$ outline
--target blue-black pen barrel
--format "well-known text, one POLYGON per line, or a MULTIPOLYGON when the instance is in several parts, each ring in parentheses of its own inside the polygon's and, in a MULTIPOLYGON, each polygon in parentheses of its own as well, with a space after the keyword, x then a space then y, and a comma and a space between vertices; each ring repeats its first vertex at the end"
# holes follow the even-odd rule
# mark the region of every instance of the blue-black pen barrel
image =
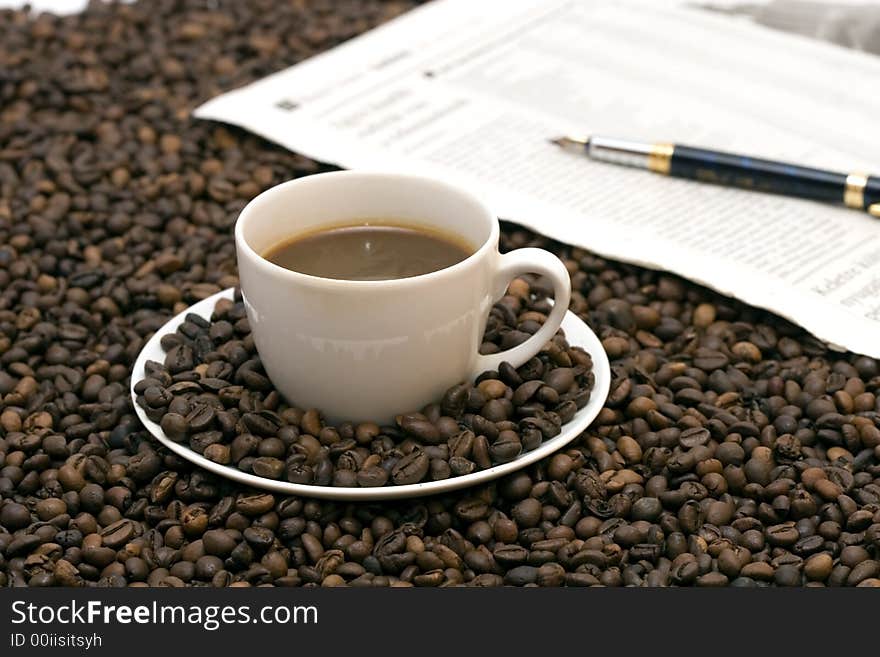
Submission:
POLYGON ((847 174, 801 166, 780 162, 685 146, 676 145, 670 159, 668 175, 760 191, 831 202, 842 202, 847 180, 847 174))
POLYGON ((871 209, 872 214, 876 216, 880 216, 880 177, 876 176, 867 176, 866 185, 864 192, 864 207, 871 209))
POLYGON ((647 169, 663 174, 722 185, 840 204, 856 209, 864 210, 880 218, 880 177, 857 172, 843 173, 736 154, 668 143, 648 143, 601 136, 593 136, 588 139, 566 138, 561 145, 575 149, 583 147, 589 157, 601 161, 647 169))

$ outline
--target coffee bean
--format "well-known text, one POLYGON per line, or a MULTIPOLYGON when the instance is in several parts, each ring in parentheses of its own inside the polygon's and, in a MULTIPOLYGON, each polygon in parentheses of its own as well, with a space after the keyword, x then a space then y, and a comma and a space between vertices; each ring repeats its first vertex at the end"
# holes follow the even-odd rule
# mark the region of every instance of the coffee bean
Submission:
POLYGON ((723 587, 728 585, 729 580, 727 576, 720 572, 710 572, 702 575, 697 578, 696 583, 697 586, 706 587, 723 587))
POLYGON ((699 574, 699 566, 694 558, 689 560, 683 560, 677 563, 673 563, 670 573, 672 581, 679 585, 689 585, 695 582, 699 574))
POLYGON ((477 466, 474 462, 462 457, 456 456, 452 456, 449 461, 449 465, 451 473, 456 476, 460 476, 468 474, 475 471, 477 466))
POLYGON ((153 408, 158 408, 167 406, 170 402, 173 396, 165 389, 158 386, 149 386, 144 392, 144 399, 149 406, 153 408))
POLYGON ((778 586, 799 586, 801 583, 801 574, 798 568, 793 565, 781 565, 776 570, 774 574, 774 580, 778 586))
POLYGON ((165 366, 171 374, 175 374, 193 369, 195 363, 192 349, 187 345, 181 344, 172 348, 167 354, 165 360, 165 366))
POLYGON ((824 553, 816 554, 808 558, 804 564, 804 573, 809 579, 817 581, 825 581, 831 573, 833 566, 833 560, 830 554, 824 553))
POLYGON ((262 413, 245 413, 242 417, 242 421, 250 432, 259 436, 274 437, 279 429, 279 424, 275 422, 273 418, 262 413))
POLYGON ((852 567, 846 581, 846 586, 858 586, 865 580, 877 578, 880 573, 880 561, 872 560, 865 560, 852 567))
POLYGON ((693 427, 682 432, 679 437, 679 442, 682 447, 686 449, 689 449, 706 444, 710 438, 710 433, 707 429, 700 427, 693 427))
POLYGON ((524 565, 515 567, 507 571, 503 580, 506 585, 519 586, 535 583, 538 578, 538 569, 533 566, 524 565))
POLYGON ((540 502, 533 498, 527 498, 517 504, 513 509, 513 518, 520 527, 533 527, 538 524, 541 517, 542 510, 542 506, 540 502))
POLYGON ((566 393, 575 383, 575 378, 574 371, 570 368, 566 368, 560 367, 549 371, 544 375, 543 379, 546 384, 560 394, 566 393))
POLYGON ((514 460, 522 451, 522 444, 517 434, 509 429, 500 433, 498 438, 489 448, 490 456, 495 463, 505 463, 514 460))
POLYGON ((726 367, 730 360, 722 352, 707 348, 702 347, 697 349, 693 362, 694 366, 707 372, 720 369, 726 367))
POLYGON ((269 512, 273 507, 276 502, 273 495, 265 493, 246 495, 238 498, 235 503, 236 510, 247 516, 257 516, 269 512))
POLYGON ((597 309, 601 315, 603 321, 618 329, 628 332, 632 332, 636 326, 631 304, 623 300, 611 298, 600 303, 597 309))
POLYGON ((422 480, 427 473, 429 466, 429 457, 421 450, 415 450, 398 461, 391 472, 391 478, 395 485, 403 485, 416 483, 422 480))
POLYGON ((839 556, 840 563, 851 568, 870 558, 870 553, 863 547, 859 545, 848 545, 842 549, 839 556))
POLYGON ((834 501, 842 494, 842 490, 839 485, 827 479, 820 479, 814 484, 814 489, 825 501, 834 501))
POLYGON ((67 512, 67 504, 62 500, 58 498, 48 498, 39 501, 35 506, 35 511, 39 519, 43 521, 47 521, 67 512))
POLYGON ((230 461, 230 451, 228 446, 217 443, 206 445, 203 450, 203 456, 209 460, 222 465, 227 465, 230 461))
POLYGON ((399 422, 402 429, 424 443, 431 444, 437 444, 443 439, 439 431, 433 424, 428 421, 410 416, 404 416, 399 422))
POLYGON ((117 549, 131 540, 136 534, 136 524, 131 520, 125 519, 121 519, 105 527, 100 534, 103 545, 110 548, 117 549))
POLYGON ((280 479, 285 469, 284 462, 276 458, 263 456, 255 459, 252 464, 251 468, 254 474, 261 477, 265 477, 271 479, 280 479))
POLYGON ((566 479, 573 467, 574 463, 571 457, 565 454, 555 454, 550 460, 547 466, 547 474, 553 479, 562 481, 566 479))
POLYGON ((0 508, 0 524, 9 530, 14 531, 28 526, 31 522, 31 514, 25 506, 11 501, 9 501, 0 508))
POLYGON ((449 453, 453 456, 465 458, 470 454, 473 447, 475 437, 472 431, 468 430, 464 430, 456 434, 448 439, 449 453))
POLYGON ((360 470, 357 474, 356 481, 358 485, 365 487, 372 487, 385 485, 389 478, 388 471, 377 465, 373 465, 360 470))

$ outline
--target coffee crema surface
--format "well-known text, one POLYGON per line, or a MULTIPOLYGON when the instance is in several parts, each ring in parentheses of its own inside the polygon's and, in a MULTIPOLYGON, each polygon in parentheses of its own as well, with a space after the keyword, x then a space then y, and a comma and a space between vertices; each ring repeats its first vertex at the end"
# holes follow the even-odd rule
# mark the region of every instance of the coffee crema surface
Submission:
POLYGON ((471 255, 476 250, 460 238, 420 227, 378 221, 331 227, 293 237, 268 249, 262 256, 271 262, 292 271, 320 277, 343 280, 372 281, 402 279, 434 272, 456 264, 471 255))

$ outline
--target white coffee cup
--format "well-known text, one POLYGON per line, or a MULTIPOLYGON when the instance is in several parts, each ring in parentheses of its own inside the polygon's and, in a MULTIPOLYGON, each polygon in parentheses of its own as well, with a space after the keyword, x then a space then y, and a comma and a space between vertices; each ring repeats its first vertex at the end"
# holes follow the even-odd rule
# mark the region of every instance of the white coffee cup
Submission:
POLYGON ((443 182, 418 176, 369 172, 345 171, 313 175, 283 183, 260 194, 243 209, 234 228, 241 288, 255 343, 268 377, 290 403, 301 408, 320 408, 329 421, 390 421, 395 414, 415 411, 439 397, 451 386, 498 367, 504 360, 517 368, 536 354, 556 334, 570 301, 570 277, 561 262, 547 251, 527 247, 503 255, 498 252, 499 222, 486 205, 467 192, 443 182), (260 255, 295 236, 320 229, 378 219, 455 234, 474 247, 471 256, 445 269, 410 278, 375 281, 354 281, 323 278, 287 270, 260 255), (554 287, 555 305, 543 327, 522 344, 498 354, 478 355, 482 334, 490 309, 514 277, 528 272, 546 275, 554 287))

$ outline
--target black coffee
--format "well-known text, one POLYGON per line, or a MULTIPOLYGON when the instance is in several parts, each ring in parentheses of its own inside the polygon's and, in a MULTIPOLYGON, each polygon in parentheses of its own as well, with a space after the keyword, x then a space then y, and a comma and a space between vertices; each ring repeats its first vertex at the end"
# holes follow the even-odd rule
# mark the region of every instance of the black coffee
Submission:
POLYGON ((274 246, 264 253, 264 257, 273 263, 293 271, 326 278, 350 280, 392 280, 421 275, 449 267, 468 257, 474 251, 461 240, 419 227, 384 224, 360 224, 335 227, 296 237, 274 246))

